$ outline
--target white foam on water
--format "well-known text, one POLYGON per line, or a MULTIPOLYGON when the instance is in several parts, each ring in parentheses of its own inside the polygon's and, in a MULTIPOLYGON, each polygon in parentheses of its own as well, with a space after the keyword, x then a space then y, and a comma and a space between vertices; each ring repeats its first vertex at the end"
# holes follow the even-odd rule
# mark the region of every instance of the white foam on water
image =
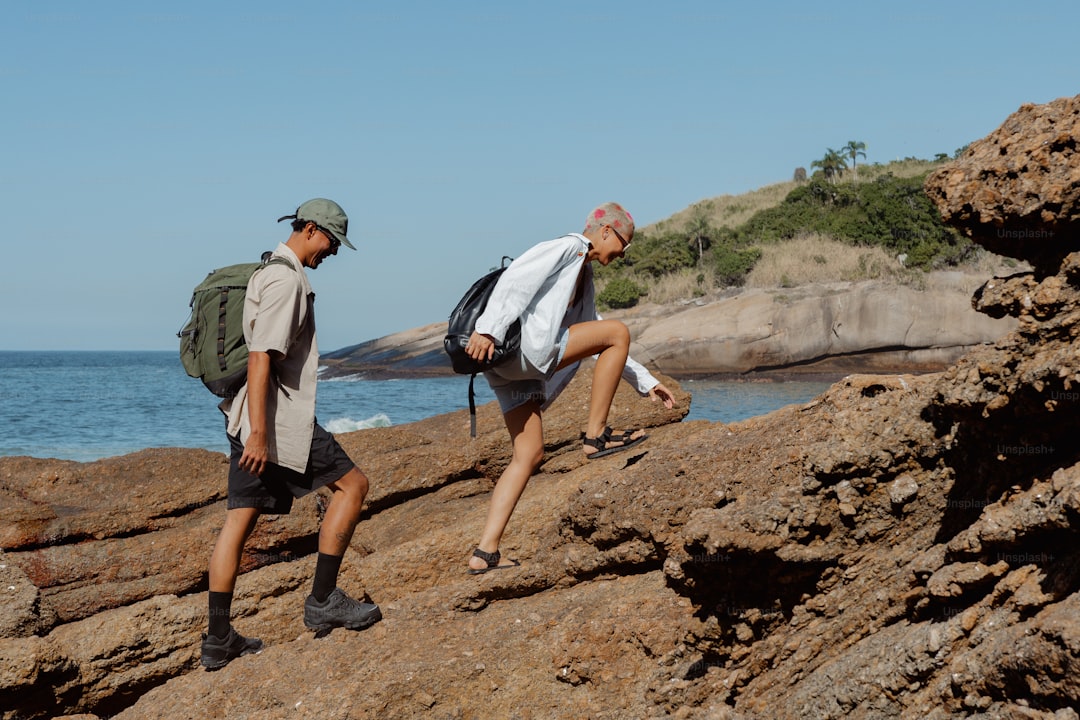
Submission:
POLYGON ((355 382, 367 380, 365 373, 357 373, 343 376, 336 376, 327 378, 319 377, 319 383, 346 382, 355 382))
POLYGON ((391 427, 392 423, 387 415, 382 412, 372 417, 364 420, 354 420, 348 417, 331 419, 324 428, 332 434, 352 432, 353 431, 378 427, 391 427))

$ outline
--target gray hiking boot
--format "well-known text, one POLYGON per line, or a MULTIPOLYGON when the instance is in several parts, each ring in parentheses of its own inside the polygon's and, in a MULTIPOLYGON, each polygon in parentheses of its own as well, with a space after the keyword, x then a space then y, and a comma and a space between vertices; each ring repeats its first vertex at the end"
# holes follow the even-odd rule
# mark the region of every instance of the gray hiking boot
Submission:
POLYGON ((382 617, 379 607, 371 603, 360 602, 350 597, 339 588, 335 588, 325 601, 320 604, 311 594, 306 598, 304 610, 304 622, 305 626, 318 632, 324 632, 336 627, 342 627, 353 630, 362 630, 379 621, 382 617))
POLYGON ((230 626, 228 635, 224 638, 204 634, 202 638, 201 655, 201 664, 208 670, 215 670, 223 667, 232 660, 243 655, 262 652, 263 644, 259 638, 247 638, 241 635, 230 626))

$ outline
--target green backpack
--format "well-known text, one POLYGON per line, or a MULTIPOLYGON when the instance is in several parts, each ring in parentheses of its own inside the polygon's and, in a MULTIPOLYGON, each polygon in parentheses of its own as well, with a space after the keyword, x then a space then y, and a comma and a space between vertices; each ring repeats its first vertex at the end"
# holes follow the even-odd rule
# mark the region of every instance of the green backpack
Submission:
POLYGON ((256 271, 270 264, 283 264, 293 267, 287 260, 264 252, 260 262, 236 264, 214 270, 194 289, 190 303, 190 318, 177 335, 180 340, 180 358, 187 375, 200 379, 213 394, 223 398, 233 398, 246 382, 248 351, 243 332, 243 310, 248 282, 256 271))

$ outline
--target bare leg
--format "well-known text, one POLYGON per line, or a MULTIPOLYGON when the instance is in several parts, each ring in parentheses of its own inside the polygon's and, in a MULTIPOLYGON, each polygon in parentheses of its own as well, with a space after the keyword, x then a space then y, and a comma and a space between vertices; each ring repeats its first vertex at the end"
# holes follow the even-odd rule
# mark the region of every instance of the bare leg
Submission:
POLYGON ((600 320, 575 324, 570 327, 566 351, 559 368, 592 355, 598 355, 594 370, 588 422, 586 433, 588 437, 594 438, 600 435, 605 429, 612 402, 628 356, 630 341, 629 329, 622 322, 615 320, 600 320))
POLYGON ((209 566, 209 590, 213 592, 233 593, 239 569, 244 545, 254 528, 260 512, 257 508, 235 508, 227 511, 225 523, 219 534, 213 550, 209 566))
POLYGON ((348 547, 360 517, 362 508, 369 486, 368 478, 355 467, 339 480, 327 485, 333 492, 320 529, 318 549, 324 555, 342 556, 348 547))
MULTIPOLYGON (((485 552, 494 552, 498 550, 502 535, 530 477, 538 466, 543 456, 543 431, 539 402, 530 401, 505 414, 504 419, 511 436, 513 448, 513 458, 498 480, 492 494, 485 526, 478 547, 485 552)), ((471 557, 468 565, 474 569, 481 569, 487 566, 481 558, 471 557)))

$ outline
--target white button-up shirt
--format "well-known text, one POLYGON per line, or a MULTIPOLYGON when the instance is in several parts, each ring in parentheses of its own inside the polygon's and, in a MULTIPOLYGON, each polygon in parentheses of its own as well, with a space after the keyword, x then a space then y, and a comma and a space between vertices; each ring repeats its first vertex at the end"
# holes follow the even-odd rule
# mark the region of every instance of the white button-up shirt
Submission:
MULTIPOLYGON (((556 342, 561 328, 582 322, 601 319, 596 311, 592 269, 585 259, 591 245, 583 235, 573 233, 534 246, 514 260, 500 278, 476 327, 477 332, 494 337, 497 343, 501 343, 510 325, 517 319, 521 319, 521 351, 535 367, 547 373, 559 354, 556 342), (583 291, 575 303, 571 304, 584 265, 583 291)), ((660 382, 639 363, 628 357, 622 376, 643 396, 660 382)), ((573 363, 549 378, 546 390, 548 406, 571 379, 579 364, 573 363)))

